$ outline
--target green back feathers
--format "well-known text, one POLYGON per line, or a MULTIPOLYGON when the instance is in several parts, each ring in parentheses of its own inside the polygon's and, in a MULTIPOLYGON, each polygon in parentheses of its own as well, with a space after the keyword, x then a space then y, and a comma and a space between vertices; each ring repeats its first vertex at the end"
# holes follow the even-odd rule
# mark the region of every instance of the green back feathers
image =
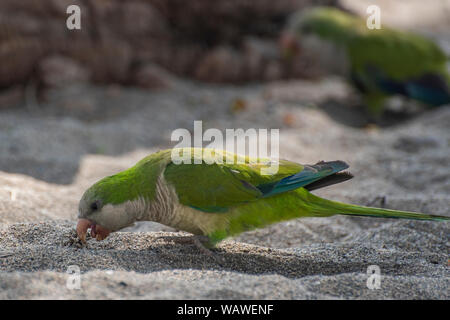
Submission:
POLYGON ((382 70, 385 75, 396 80, 401 80, 419 77, 420 75, 431 72, 441 74, 446 77, 446 65, 447 57, 434 42, 416 34, 387 29, 373 30, 368 30, 360 36, 356 37, 349 42, 347 47, 351 62, 354 72, 364 72, 367 66, 375 66, 382 70))
POLYGON ((231 207, 245 203, 250 201, 254 201, 261 197, 263 193, 255 186, 276 181, 302 170, 304 166, 291 162, 283 160, 279 162, 278 172, 272 175, 261 175, 261 168, 267 168, 269 159, 256 159, 232 154, 225 151, 217 151, 204 153, 204 149, 192 148, 192 163, 177 165, 172 163, 168 165, 164 173, 165 180, 175 187, 180 203, 206 212, 225 212, 231 207), (221 158, 223 163, 213 163, 213 157, 221 158), (227 163, 226 158, 228 156, 233 160, 232 163, 227 163), (198 161, 207 160, 197 164, 194 162, 196 158, 198 161))
POLYGON ((444 52, 432 41, 420 35, 410 32, 395 30, 384 26, 380 29, 368 29, 364 19, 331 7, 318 7, 305 11, 293 19, 298 22, 290 24, 299 34, 314 34, 347 49, 353 72, 360 73, 366 72, 365 68, 372 66, 379 68, 385 75, 393 79, 400 80, 418 76, 428 72, 436 72, 448 79, 446 68, 447 58, 444 52))
POLYGON ((278 170, 269 175, 263 174, 262 169, 267 168, 269 164, 275 164, 267 159, 259 159, 240 156, 223 151, 216 151, 211 154, 212 149, 185 149, 193 152, 191 156, 192 163, 178 165, 169 163, 164 173, 165 180, 174 187, 181 204, 206 212, 227 212, 234 207, 293 190, 310 184, 348 168, 347 164, 341 161, 323 162, 306 166, 285 160, 277 161, 278 170), (210 159, 217 156, 223 163, 206 164, 214 162, 210 159), (228 155, 232 159, 232 163, 225 162, 228 155), (196 158, 198 163, 193 163, 196 158))

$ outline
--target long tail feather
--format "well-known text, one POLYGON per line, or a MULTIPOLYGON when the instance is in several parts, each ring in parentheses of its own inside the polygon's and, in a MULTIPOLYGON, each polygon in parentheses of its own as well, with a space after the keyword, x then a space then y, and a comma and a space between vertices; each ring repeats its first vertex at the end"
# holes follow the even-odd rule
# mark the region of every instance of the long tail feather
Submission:
POLYGON ((446 221, 450 220, 450 217, 443 216, 396 210, 361 206, 350 204, 342 203, 321 198, 309 193, 308 195, 308 199, 311 205, 310 209, 312 213, 321 216, 326 216, 339 214, 343 215, 358 216, 376 217, 383 218, 412 219, 417 220, 425 220, 446 221))

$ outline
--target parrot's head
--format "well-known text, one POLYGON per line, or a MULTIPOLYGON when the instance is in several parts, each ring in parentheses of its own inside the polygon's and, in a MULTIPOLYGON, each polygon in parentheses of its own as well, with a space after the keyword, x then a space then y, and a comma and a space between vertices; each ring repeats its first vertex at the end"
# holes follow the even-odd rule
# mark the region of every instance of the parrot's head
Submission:
POLYGON ((280 38, 280 44, 282 55, 285 59, 292 59, 301 60, 304 65, 323 68, 319 74, 324 73, 332 73, 340 75, 345 75, 349 68, 348 57, 345 48, 346 41, 351 38, 355 31, 355 27, 359 27, 359 21, 355 16, 333 7, 314 7, 295 12, 289 19, 287 25, 280 38))
POLYGON ((132 213, 134 206, 130 206, 130 202, 126 195, 128 186, 122 174, 107 177, 99 181, 86 190, 81 199, 79 205, 77 232, 80 239, 85 242, 87 230, 91 228, 91 237, 101 240, 105 239, 110 233, 121 229, 131 225, 135 222, 135 212, 132 213))

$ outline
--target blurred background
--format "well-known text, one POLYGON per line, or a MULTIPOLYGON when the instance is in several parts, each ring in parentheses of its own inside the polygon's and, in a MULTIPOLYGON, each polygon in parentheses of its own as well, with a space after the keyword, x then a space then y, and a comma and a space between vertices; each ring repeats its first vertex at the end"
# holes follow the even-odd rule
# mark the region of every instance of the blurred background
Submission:
MULTIPOLYGON (((448 54, 449 50, 450 5, 448 0, 434 0, 432 6, 419 1, 392 1, 314 0, 246 1, 234 0, 218 1, 194 0, 189 2, 178 0, 144 0, 122 1, 109 0, 61 1, 48 0, 40 1, 28 0, 20 1, 6 0, 1 3, 0 24, 0 110, 21 106, 54 102, 74 85, 110 85, 116 88, 133 87, 150 90, 170 89, 175 79, 187 79, 204 83, 215 83, 241 85, 288 79, 316 79, 326 76, 326 71, 304 59, 285 59, 280 43, 289 17, 296 12, 312 6, 322 5, 333 6, 359 15, 366 19, 368 5, 375 4, 380 7, 383 25, 419 32, 433 38, 448 54), (65 26, 69 15, 66 10, 70 4, 77 4, 81 10, 81 30, 70 30, 65 26)), ((94 102, 75 101, 71 104, 61 102, 57 109, 60 114, 78 116, 91 119, 115 112, 115 107, 102 108, 94 102)))
MULTIPOLYGON (((394 97, 384 113, 375 118, 367 114, 359 94, 347 79, 335 75, 320 64, 301 58, 287 59, 283 46, 290 16, 311 7, 326 5, 367 18, 367 6, 375 4, 381 8, 381 26, 412 31, 429 38, 450 56, 450 0, 187 0, 0 0, 0 249, 21 253, 0 259, 0 271, 46 271, 33 286, 46 289, 30 291, 26 277, 2 276, 8 288, 0 297, 98 297, 101 286, 110 288, 100 294, 112 297, 135 296, 134 285, 113 287, 96 273, 90 281, 93 285, 81 293, 70 292, 49 280, 64 279, 69 261, 82 265, 82 272, 94 269, 114 269, 156 274, 158 270, 186 269, 196 277, 192 269, 218 269, 214 263, 198 261, 198 253, 188 247, 156 244, 152 235, 129 237, 129 247, 120 242, 122 236, 115 234, 100 244, 91 242, 88 250, 79 250, 63 245, 73 230, 79 200, 85 189, 100 178, 128 168, 147 154, 176 145, 170 139, 173 130, 179 128, 193 129, 193 120, 203 120, 203 129, 250 128, 280 129, 280 157, 306 164, 338 159, 347 161, 355 178, 338 186, 317 190, 318 195, 345 202, 446 215, 450 206, 450 105, 431 108, 407 99, 394 97), (81 8, 81 31, 66 28, 67 7, 74 4, 81 8)), ((301 283, 274 278, 278 298, 345 297, 442 299, 448 296, 447 274, 448 230, 445 224, 422 223, 338 216, 325 219, 297 219, 240 235, 236 241, 274 248, 290 248, 301 253, 294 259, 276 251, 256 251, 255 247, 225 246, 221 249, 229 252, 232 287, 227 281, 218 292, 203 289, 219 282, 217 274, 209 274, 209 284, 167 286, 165 275, 156 290, 140 289, 149 297, 273 298, 273 287, 256 277, 241 281, 240 274, 273 273, 301 279, 301 283), (368 291, 355 284, 365 283, 367 263, 382 266, 384 290, 368 291)), ((171 229, 152 223, 142 223, 127 231, 166 231, 171 229)), ((137 274, 119 278, 130 284, 137 274)))
MULTIPOLYGON (((204 127, 229 128, 281 128, 281 155, 305 162, 334 158, 342 154, 344 159, 351 162, 348 150, 361 143, 346 135, 370 139, 376 134, 382 146, 380 131, 390 133, 397 126, 426 113, 430 110, 411 101, 402 102, 401 112, 387 112, 374 122, 366 113, 355 90, 346 79, 334 76, 321 66, 302 58, 287 59, 283 50, 283 37, 292 14, 319 5, 334 7, 367 18, 366 9, 374 1, 330 0, 281 0, 277 1, 141 0, 126 1, 110 0, 59 1, 53 0, 2 0, 0 8, 0 171, 27 175, 46 182, 67 185, 74 183, 85 155, 118 156, 139 150, 149 151, 173 146, 169 136, 175 128, 193 129, 193 120, 202 120, 204 127), (81 10, 81 30, 69 30, 66 25, 68 5, 77 4, 81 10)), ((446 53, 450 53, 450 0, 433 0, 433 6, 417 1, 379 1, 382 25, 417 32, 433 40, 446 53)), ((417 137, 401 137, 393 145, 415 152, 424 146, 449 146, 443 133, 424 135, 417 131, 417 137)))

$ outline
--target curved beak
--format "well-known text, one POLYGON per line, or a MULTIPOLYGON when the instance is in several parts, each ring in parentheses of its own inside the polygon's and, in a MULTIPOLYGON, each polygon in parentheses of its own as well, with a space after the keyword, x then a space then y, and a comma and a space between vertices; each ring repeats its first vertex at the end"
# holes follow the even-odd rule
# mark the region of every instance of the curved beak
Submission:
POLYGON ((89 228, 90 228, 91 232, 90 233, 92 237, 99 241, 106 239, 106 238, 111 232, 111 231, 101 226, 90 220, 86 219, 79 219, 77 224, 76 231, 79 238, 83 243, 86 243, 86 235, 89 228))

